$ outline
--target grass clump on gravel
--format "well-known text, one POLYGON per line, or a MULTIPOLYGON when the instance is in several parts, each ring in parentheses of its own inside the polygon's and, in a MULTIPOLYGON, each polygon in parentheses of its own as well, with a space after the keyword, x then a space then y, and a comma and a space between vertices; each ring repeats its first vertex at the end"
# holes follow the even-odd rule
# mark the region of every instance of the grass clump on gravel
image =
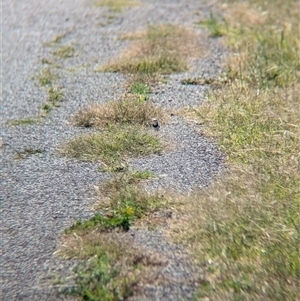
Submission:
POLYGON ((74 56, 74 47, 65 45, 62 45, 55 49, 51 52, 54 56, 56 56, 60 58, 69 58, 74 56))
POLYGON ((225 34, 225 30, 224 28, 226 24, 225 23, 223 19, 223 23, 219 22, 219 20, 214 16, 212 12, 210 12, 210 17, 206 19, 204 19, 197 23, 198 24, 200 25, 208 28, 212 37, 220 37, 224 35, 225 34))
POLYGON ((73 257, 77 258, 81 260, 74 269, 75 278, 74 285, 71 285, 63 291, 66 294, 75 296, 82 300, 91 300, 112 301, 125 300, 136 293, 139 290, 138 285, 145 276, 143 271, 148 267, 162 264, 152 256, 150 256, 141 250, 133 248, 133 241, 132 237, 122 233, 106 234, 94 232, 75 237, 74 235, 65 235, 64 243, 58 252, 68 258, 73 257))
POLYGON ((143 97, 129 97, 121 100, 111 101, 105 104, 95 103, 81 109, 73 115, 72 120, 75 125, 87 127, 93 126, 98 127, 105 126, 109 124, 128 124, 126 125, 135 124, 149 126, 153 117, 157 118, 162 124, 166 119, 166 115, 160 107, 155 107, 149 100, 145 101, 143 97))
POLYGON ((152 154, 161 152, 163 148, 162 144, 159 140, 158 137, 145 131, 138 126, 129 126, 111 125, 96 132, 77 136, 64 144, 60 150, 65 155, 76 158, 86 160, 100 160, 105 164, 109 166, 117 164, 117 162, 121 162, 129 158, 152 154))
POLYGON ((133 220, 140 218, 154 211, 158 210, 166 204, 165 197, 157 194, 150 194, 145 192, 137 186, 140 180, 153 176, 148 172, 137 172, 127 171, 124 173, 115 175, 112 179, 108 180, 101 188, 102 196, 105 201, 101 203, 101 208, 104 215, 96 214, 86 222, 78 221, 68 229, 65 230, 64 239, 64 243, 60 247, 58 253, 65 256, 84 259, 77 266, 74 271, 75 275, 75 284, 67 289, 66 293, 78 296, 82 300, 124 300, 135 293, 137 289, 137 285, 143 277, 142 271, 149 266, 159 264, 154 259, 147 255, 141 250, 133 249, 131 240, 131 235, 125 236, 133 220))
POLYGON ((104 66, 100 66, 96 71, 101 71, 120 72, 134 74, 139 73, 144 74, 156 74, 154 73, 166 74, 174 72, 180 72, 187 69, 187 58, 193 55, 198 49, 198 37, 191 31, 181 26, 170 24, 160 24, 156 25, 149 25, 145 31, 130 35, 128 38, 135 39, 119 56, 104 66))
POLYGON ((25 148, 24 148, 22 151, 17 151, 16 154, 16 159, 24 159, 31 155, 36 154, 40 154, 44 152, 44 150, 42 149, 25 148))
POLYGON ((39 75, 37 77, 38 83, 39 81, 40 86, 48 86, 52 85, 53 81, 59 78, 59 76, 58 75, 53 73, 51 69, 51 68, 46 67, 41 70, 39 75))
POLYGON ((191 198, 185 199, 185 223, 180 230, 184 235, 183 240, 192 245, 200 263, 207 271, 207 279, 197 297, 219 300, 297 300, 300 276, 299 245, 300 230, 299 207, 300 203, 299 142, 300 133, 299 114, 299 95, 296 91, 299 86, 299 42, 295 33, 298 23, 296 8, 297 1, 285 1, 263 2, 259 1, 246 3, 234 2, 226 9, 225 19, 228 24, 224 37, 235 53, 228 61, 227 84, 220 90, 213 92, 202 106, 197 109, 198 115, 206 124, 208 133, 216 137, 219 144, 226 153, 231 170, 226 178, 218 181, 214 185, 191 198))
POLYGON ((63 38, 65 37, 66 33, 64 34, 58 34, 54 36, 52 40, 44 43, 45 46, 54 46, 59 43, 60 43, 63 38))
POLYGON ((32 124, 38 122, 38 120, 36 119, 30 118, 26 118, 28 119, 17 119, 9 120, 8 123, 7 121, 8 125, 14 126, 21 125, 32 124))
POLYGON ((69 228, 65 230, 66 234, 74 232, 85 234, 96 230, 102 232, 107 232, 117 228, 128 232, 133 220, 142 218, 160 209, 165 206, 167 201, 163 195, 156 193, 148 193, 141 189, 137 184, 142 180, 153 176, 152 174, 146 171, 138 171, 134 172, 126 170, 125 172, 115 174, 113 178, 107 181, 99 187, 103 199, 98 207, 102 210, 103 214, 96 214, 88 220, 83 222, 79 220, 69 228))
POLYGON ((52 86, 47 89, 48 93, 48 97, 47 102, 42 105, 42 107, 41 107, 44 114, 48 114, 54 107, 56 107, 60 106, 60 104, 63 98, 63 94, 60 89, 59 87, 54 87, 52 86))
POLYGON ((141 5, 141 2, 137 1, 129 0, 99 0, 94 3, 95 6, 106 6, 111 10, 118 12, 121 12, 124 7, 128 7, 132 6, 141 5))
POLYGON ((146 95, 150 93, 150 88, 149 84, 142 80, 136 80, 130 84, 129 91, 130 94, 146 95))
POLYGON ((206 85, 213 84, 216 80, 213 78, 185 78, 187 79, 182 79, 181 82, 182 85, 206 85))

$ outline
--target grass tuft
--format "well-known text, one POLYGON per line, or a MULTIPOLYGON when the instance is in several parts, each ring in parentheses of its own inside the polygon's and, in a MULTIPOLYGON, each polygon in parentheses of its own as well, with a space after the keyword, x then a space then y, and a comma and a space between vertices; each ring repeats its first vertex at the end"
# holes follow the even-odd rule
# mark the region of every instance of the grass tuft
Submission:
POLYGON ((162 263, 153 256, 150 256, 141 250, 133 248, 133 242, 130 237, 118 234, 106 234, 94 232, 79 236, 67 235, 64 236, 64 245, 61 245, 59 253, 69 258, 74 257, 84 259, 74 268, 75 280, 75 284, 64 289, 65 294, 76 296, 83 300, 95 300, 112 301, 125 300, 137 293, 139 289, 139 285, 144 275, 144 270, 149 267, 158 266, 162 263))
POLYGON ((132 82, 129 89, 129 93, 133 94, 146 95, 150 93, 150 89, 149 85, 142 80, 139 80, 132 82))
POLYGON ((17 151, 16 154, 17 152, 16 157, 16 159, 24 159, 31 155, 35 154, 39 154, 44 152, 44 150, 40 149, 39 149, 26 148, 21 151, 17 151))
POLYGON ((224 35, 225 34, 225 30, 224 27, 226 27, 226 22, 225 24, 224 20, 221 22, 214 16, 212 12, 210 12, 210 16, 208 19, 204 19, 197 23, 198 24, 202 26, 206 27, 210 30, 212 38, 213 37, 220 37, 224 35))
POLYGON ((65 37, 66 33, 65 34, 57 35, 55 35, 51 41, 44 43, 45 46, 54 46, 60 42, 62 42, 60 41, 64 38, 62 37, 65 37))
POLYGON ((55 107, 56 107, 60 106, 60 102, 61 102, 63 98, 63 94, 60 89, 59 87, 54 87, 52 86, 48 88, 48 97, 47 102, 43 104, 41 108, 42 108, 43 113, 47 114, 55 107))
POLYGON ((38 83, 39 81, 40 86, 48 86, 52 85, 53 81, 60 77, 56 74, 52 73, 52 70, 50 68, 46 67, 41 70, 40 73, 37 77, 38 83))
POLYGON ((140 128, 139 126, 113 126, 111 125, 95 133, 81 135, 65 143, 60 150, 65 155, 85 160, 100 160, 105 164, 110 165, 114 165, 130 158, 162 152, 163 147, 158 138, 153 134, 148 133, 140 128))
POLYGON ((128 231, 131 225, 133 220, 142 218, 165 207, 168 202, 164 195, 157 193, 148 193, 141 189, 137 184, 142 180, 153 176, 150 172, 144 171, 126 171, 115 175, 112 179, 110 179, 100 186, 101 197, 103 198, 99 206, 103 213, 102 215, 98 213, 96 214, 88 220, 83 222, 79 220, 69 228, 65 230, 66 235, 74 232, 82 234, 90 233, 96 230, 102 232, 107 232, 116 229, 120 229, 124 231, 128 231))
POLYGON ((74 56, 74 47, 65 45, 63 45, 53 50, 51 53, 56 56, 62 58, 69 58, 74 56))
POLYGON ((139 97, 129 97, 125 99, 110 102, 106 104, 101 104, 95 103, 87 107, 81 109, 74 115, 72 119, 74 124, 78 126, 82 126, 87 127, 92 126, 101 127, 105 126, 109 124, 137 124, 149 126, 152 122, 152 118, 157 118, 162 123, 164 123, 166 119, 166 115, 161 108, 155 106, 149 101, 145 101, 142 93, 139 97))
POLYGON ((212 84, 216 81, 215 80, 214 78, 186 78, 181 80, 181 84, 186 85, 205 85, 212 84))
POLYGON ((105 183, 101 188, 102 196, 106 201, 101 203, 101 207, 104 215, 96 214, 87 221, 78 221, 68 229, 65 230, 64 243, 60 247, 58 253, 67 257, 77 257, 85 260, 78 264, 74 271, 75 275, 75 285, 68 288, 65 292, 79 297, 83 300, 89 299, 96 300, 124 300, 128 297, 132 296, 138 289, 138 285, 145 276, 142 272, 148 267, 162 264, 157 259, 148 255, 140 249, 134 249, 131 235, 127 236, 123 231, 128 231, 133 220, 141 218, 148 214, 166 206, 167 200, 163 195, 146 193, 142 190, 137 185, 141 179, 149 178, 152 174, 146 171, 127 171, 121 174, 116 175, 105 183))
MULTIPOLYGON (((151 25, 143 32, 138 32, 136 35, 137 40, 132 42, 130 46, 121 53, 121 55, 111 62, 106 65, 96 69, 96 71, 100 71, 121 72, 134 74, 138 73, 145 74, 152 74, 157 73, 166 74, 174 72, 180 72, 187 69, 187 57, 193 55, 198 49, 197 37, 194 33, 183 27, 171 24, 161 24, 157 25, 151 25)), ((134 34, 129 37, 134 37, 134 34)))
POLYGON ((6 123, 9 123, 7 124, 12 126, 21 125, 32 124, 37 122, 39 120, 31 118, 26 118, 28 119, 18 119, 10 120, 6 123))
POLYGON ((94 3, 95 6, 107 6, 110 10, 118 12, 121 12, 125 6, 126 7, 141 5, 141 2, 132 0, 99 0, 94 3))

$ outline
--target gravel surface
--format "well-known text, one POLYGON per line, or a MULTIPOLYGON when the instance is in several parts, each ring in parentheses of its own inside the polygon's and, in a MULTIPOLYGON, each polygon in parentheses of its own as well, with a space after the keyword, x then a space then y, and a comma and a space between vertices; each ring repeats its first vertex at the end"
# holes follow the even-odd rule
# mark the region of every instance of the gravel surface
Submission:
MULTIPOLYGON (((56 272, 66 275, 74 262, 63 260, 54 256, 59 234, 76 220, 89 218, 93 213, 91 206, 95 203, 97 196, 94 186, 105 180, 109 175, 97 171, 100 162, 82 162, 58 156, 57 146, 68 138, 87 130, 72 127, 67 120, 79 108, 91 102, 104 102, 118 97, 124 90, 125 76, 115 73, 95 73, 92 68, 117 54, 129 41, 117 39, 121 34, 143 28, 148 24, 167 22, 183 24, 201 33, 201 29, 193 24, 201 18, 209 15, 209 9, 199 1, 188 0, 144 1, 144 5, 129 8, 120 13, 112 13, 105 7, 93 7, 93 1, 75 0, 52 0, 44 1, 2 0, 3 35, 3 85, 2 124, 3 138, 1 150, 3 154, 2 163, 2 204, 1 219, 2 257, 1 261, 2 277, 2 297, 4 301, 19 300, 44 301, 64 299, 52 290, 50 274, 56 272), (60 107, 53 110, 42 122, 28 125, 9 126, 6 122, 12 119, 30 118, 40 113, 40 107, 47 99, 46 89, 38 85, 35 77, 43 67, 41 59, 51 57, 52 48, 44 44, 60 34, 64 36, 59 44, 75 47, 75 57, 57 60, 61 68, 56 70, 60 77, 55 83, 63 88, 64 101, 60 107), (17 159, 17 153, 25 149, 40 149, 40 153, 17 159)), ((168 125, 162 126, 159 135, 170 143, 169 150, 160 155, 136 159, 131 162, 133 167, 153 171, 158 177, 148 183, 151 188, 170 188, 186 192, 194 187, 208 185, 213 177, 221 170, 222 155, 211 141, 200 134, 197 125, 186 124, 182 118, 173 115, 168 125)), ((191 297, 197 283, 193 276, 195 271, 185 254, 179 247, 167 241, 159 231, 134 230, 135 244, 147 247, 149 252, 161 253, 165 263, 164 268, 157 272, 168 280, 145 286, 143 295, 131 300, 180 300, 191 297)), ((186 86, 181 84, 180 80, 193 77, 208 77, 216 75, 219 70, 218 64, 224 52, 216 40, 203 39, 203 55, 196 60, 191 61, 190 72, 171 75, 166 84, 160 83, 151 93, 152 101, 167 108, 175 109, 200 104, 209 86, 186 86)))

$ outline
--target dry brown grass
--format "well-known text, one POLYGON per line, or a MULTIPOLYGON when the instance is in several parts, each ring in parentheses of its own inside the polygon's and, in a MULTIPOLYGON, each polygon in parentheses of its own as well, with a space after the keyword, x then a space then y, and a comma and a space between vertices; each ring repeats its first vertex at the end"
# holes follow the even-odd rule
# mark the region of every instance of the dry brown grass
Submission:
POLYGON ((89 127, 89 126, 102 127, 111 124, 138 124, 146 126, 150 126, 153 118, 157 118, 161 123, 165 123, 167 119, 167 115, 161 108, 154 105, 148 100, 146 101, 142 98, 128 96, 127 98, 115 101, 111 101, 105 104, 94 103, 87 107, 80 109, 72 118, 73 123, 78 126, 82 126, 89 127))
POLYGON ((122 53, 104 66, 100 66, 95 71, 108 71, 130 73, 146 73, 150 74, 157 73, 170 73, 183 71, 187 69, 187 58, 190 58, 198 53, 200 48, 199 43, 199 37, 192 31, 184 27, 171 24, 161 24, 148 26, 146 30, 142 32, 140 31, 127 37, 131 39, 136 37, 122 53))

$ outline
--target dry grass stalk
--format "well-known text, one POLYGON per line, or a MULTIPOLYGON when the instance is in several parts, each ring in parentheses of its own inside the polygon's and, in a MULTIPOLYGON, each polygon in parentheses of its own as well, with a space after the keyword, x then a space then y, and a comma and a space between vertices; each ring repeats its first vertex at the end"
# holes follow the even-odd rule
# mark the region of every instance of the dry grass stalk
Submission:
POLYGON ((74 124, 78 126, 83 126, 88 127, 90 126, 101 127, 105 126, 109 124, 138 124, 147 126, 151 126, 152 118, 157 118, 161 123, 165 123, 167 119, 166 113, 164 113, 162 109, 152 104, 151 101, 145 101, 142 99, 136 98, 136 96, 132 97, 128 96, 128 98, 121 100, 116 101, 112 101, 106 104, 102 104, 94 103, 87 107, 80 109, 72 118, 74 124))

